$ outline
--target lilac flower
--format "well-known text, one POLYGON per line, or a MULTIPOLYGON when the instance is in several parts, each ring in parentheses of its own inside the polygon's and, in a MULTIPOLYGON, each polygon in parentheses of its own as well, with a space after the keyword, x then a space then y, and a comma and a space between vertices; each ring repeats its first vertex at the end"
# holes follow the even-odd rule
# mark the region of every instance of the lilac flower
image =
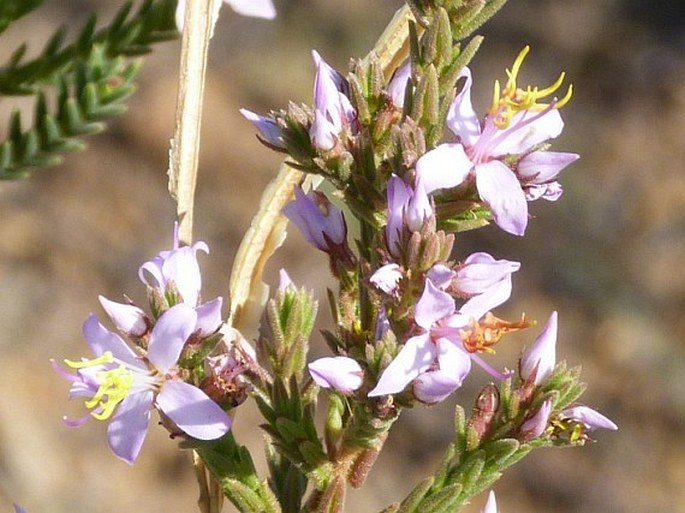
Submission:
POLYGON ((176 224, 174 230, 174 244, 172 250, 161 251, 157 256, 142 265, 138 272, 140 280, 147 286, 160 289, 163 296, 166 292, 169 285, 173 283, 184 303, 194 307, 198 304, 201 287, 201 276, 197 256, 199 250, 209 253, 209 248, 205 242, 198 242, 191 246, 179 247, 178 232, 178 225, 176 224))
POLYGON ((70 397, 84 397, 86 407, 93 411, 81 419, 64 421, 70 426, 75 427, 83 424, 91 417, 101 420, 111 419, 108 429, 109 445, 118 457, 130 464, 136 460, 147 432, 151 408, 156 408, 182 432, 197 439, 210 440, 223 436, 231 426, 231 420, 222 409, 198 388, 181 380, 175 367, 186 342, 195 329, 198 315, 192 307, 182 303, 170 308, 158 319, 150 335, 147 353, 144 358, 132 350, 119 336, 103 327, 93 314, 84 323, 83 334, 96 358, 77 361, 64 360, 67 365, 76 370, 76 374, 69 374, 53 363, 58 373, 71 382, 70 397))
POLYGON ((389 295, 394 295, 398 293, 399 283, 403 276, 403 273, 399 265, 395 263, 389 263, 376 270, 370 278, 370 282, 376 287, 389 295))
POLYGON ((427 193, 438 189, 455 187, 469 180, 474 180, 481 199, 491 210, 495 223, 507 232, 520 236, 524 234, 528 220, 527 195, 530 200, 542 197, 552 200, 558 198, 561 189, 554 179, 569 164, 578 158, 576 154, 543 152, 537 149, 539 144, 559 136, 564 126, 558 111, 571 97, 572 87, 563 99, 542 105, 537 101, 555 92, 563 83, 564 74, 550 87, 542 89, 528 87, 525 91, 517 87, 516 80, 522 63, 529 50, 527 46, 519 55, 508 75, 509 79, 501 95, 498 81, 495 87, 495 100, 482 125, 472 107, 470 93, 472 82, 470 69, 464 68, 460 75, 466 79, 464 86, 451 105, 446 125, 458 138, 458 142, 441 144, 421 157, 416 164, 417 176, 422 177, 427 193), (508 164, 507 156, 522 156, 514 170, 508 164))
POLYGON ((543 434, 547 427, 552 409, 552 403, 551 399, 547 399, 543 403, 539 410, 530 418, 523 423, 521 427, 522 438, 527 441, 537 438, 543 434))
POLYGON ((309 133, 313 145, 320 150, 330 150, 334 148, 343 132, 349 130, 353 133, 357 131, 356 126, 357 114, 348 97, 348 85, 344 77, 327 64, 315 50, 312 54, 317 67, 314 89, 314 118, 309 133))
POLYGON ((363 371, 359 364, 353 359, 341 356, 335 357, 326 357, 318 359, 308 364, 309 371, 314 381, 320 386, 324 388, 331 388, 343 394, 349 394, 358 389, 361 385, 363 381, 363 371))
POLYGON ((22 507, 16 504, 14 504, 14 507, 15 513, 26 513, 26 510, 22 507))
MULTIPOLYGON (((276 15, 275 9, 271 0, 223 0, 226 3, 231 6, 234 11, 241 15, 269 19, 273 19, 276 15)), ((186 0, 178 0, 175 16, 177 28, 181 32, 183 31, 185 15, 185 8, 186 0)), ((212 32, 217 20, 222 3, 222 0, 218 0, 214 0, 212 6, 212 32)))
POLYGON ((239 111, 247 120, 251 122, 261 135, 262 141, 275 149, 279 149, 284 150, 286 147, 282 132, 280 128, 273 119, 255 113, 247 109, 239 109, 239 111))
POLYGON ((500 281, 483 280, 488 286, 469 299, 458 309, 452 296, 444 290, 449 287, 456 273, 442 264, 438 264, 427 272, 424 291, 414 309, 415 322, 423 332, 408 339, 398 354, 381 375, 376 387, 370 392, 369 397, 401 392, 410 383, 414 380, 414 394, 420 400, 427 403, 439 402, 458 388, 470 371, 472 360, 491 374, 500 378, 505 376, 492 368, 474 353, 479 347, 472 347, 468 337, 470 332, 466 327, 480 319, 489 311, 507 300, 511 293, 511 273, 519 268, 511 265, 509 273, 501 273, 498 265, 494 269, 500 281))
POLYGON ((531 347, 526 350, 521 358, 519 366, 519 370, 521 377, 525 380, 529 379, 534 376, 534 381, 535 385, 541 385, 552 373, 556 364, 556 346, 558 326, 558 315, 555 310, 550 316, 544 328, 531 347))
POLYGON ((494 492, 490 490, 487 501, 481 513, 498 513, 496 498, 494 492))
POLYGON ((295 199, 287 204, 282 211, 285 216, 297 226, 302 234, 309 243, 321 250, 329 253, 339 246, 346 242, 347 228, 342 212, 327 199, 324 194, 316 191, 310 191, 307 195, 298 187, 294 187, 295 199))
POLYGON ((564 409, 560 414, 560 418, 563 420, 571 420, 582 424, 586 430, 591 431, 598 429, 618 430, 618 426, 608 418, 595 410, 586 406, 580 405, 564 409))
POLYGON ((387 189, 388 213, 388 219, 386 227, 386 242, 388 249, 393 256, 398 256, 401 246, 402 234, 406 227, 411 231, 420 231, 425 221, 433 216, 433 209, 422 182, 418 181, 415 189, 408 185, 398 176, 392 175, 388 182, 387 189))
POLYGON ((383 371, 375 388, 368 393, 371 397, 401 392, 408 384, 433 367, 434 372, 440 372, 438 376, 427 377, 419 385, 419 390, 425 391, 433 385, 443 390, 448 389, 449 393, 459 387, 470 371, 471 363, 469 355, 452 341, 433 331, 456 312, 455 303, 450 295, 436 287, 428 278, 423 293, 415 308, 415 322, 424 331, 408 339, 400 351, 387 368, 383 371))
POLYGON ((118 330, 128 336, 135 337, 140 337, 147 332, 149 320, 143 311, 133 304, 123 304, 112 301, 100 295, 98 298, 102 306, 118 330))

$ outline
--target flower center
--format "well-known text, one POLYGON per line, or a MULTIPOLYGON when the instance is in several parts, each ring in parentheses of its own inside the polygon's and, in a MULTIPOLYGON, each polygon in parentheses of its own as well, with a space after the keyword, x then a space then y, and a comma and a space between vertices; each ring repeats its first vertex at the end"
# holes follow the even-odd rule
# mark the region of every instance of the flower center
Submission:
POLYGON ((561 100, 553 99, 552 103, 539 103, 540 100, 551 95, 560 88, 565 78, 565 72, 561 73, 556 81, 548 87, 541 89, 537 87, 527 86, 525 90, 517 87, 517 77, 523 62, 531 47, 525 46, 517 57, 511 69, 507 69, 506 73, 508 78, 505 87, 501 89, 500 82, 496 79, 494 88, 492 105, 489 111, 495 125, 500 129, 507 128, 515 114, 522 111, 542 111, 548 108, 554 108, 558 109, 566 105, 573 95, 573 86, 569 85, 566 93, 561 100))
MULTIPOLYGON (((134 372, 122 363, 117 367, 96 371, 95 376, 99 386, 93 397, 85 401, 85 406, 92 410, 90 415, 99 420, 105 420, 111 417, 117 405, 127 397, 134 383, 134 372)), ((102 366, 116 362, 111 352, 107 351, 100 357, 79 362, 64 360, 68 366, 77 370, 102 366)))
POLYGON ((469 323, 469 326, 459 330, 459 334, 462 339, 465 349, 470 353, 494 353, 493 346, 497 344, 502 337, 508 333, 513 332, 530 327, 531 323, 527 321, 524 313, 519 321, 515 322, 510 322, 496 317, 492 313, 488 312, 483 320, 479 322, 474 320, 469 323))

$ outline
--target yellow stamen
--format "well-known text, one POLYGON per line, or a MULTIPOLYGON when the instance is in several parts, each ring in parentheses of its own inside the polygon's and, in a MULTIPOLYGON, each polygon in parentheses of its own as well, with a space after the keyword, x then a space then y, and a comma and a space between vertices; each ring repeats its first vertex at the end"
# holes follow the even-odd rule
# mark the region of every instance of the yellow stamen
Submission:
POLYGON ((107 420, 112 414, 117 405, 127 397, 134 380, 132 371, 128 369, 123 365, 118 366, 120 367, 108 371, 104 371, 97 374, 98 379, 101 380, 100 386, 94 397, 85 403, 86 407, 91 408, 98 406, 102 408, 102 412, 92 412, 91 415, 98 420, 107 420))
MULTIPOLYGON (((105 420, 111 417, 117 405, 127 397, 134 382, 133 372, 123 364, 115 368, 101 371, 96 373, 96 377, 99 383, 99 387, 93 397, 85 401, 85 406, 89 409, 93 410, 99 407, 100 411, 92 411, 90 415, 99 420, 105 420)), ((104 365, 114 361, 112 353, 108 351, 97 358, 76 362, 65 359, 65 363, 70 367, 76 369, 81 369, 104 365)))
POLYGON ((459 330, 459 334, 462 339, 465 349, 471 353, 482 352, 492 354, 495 352, 493 346, 497 344, 502 337, 508 333, 513 332, 531 327, 531 322, 527 321, 524 313, 519 321, 515 322, 510 322, 496 317, 489 311, 481 322, 472 320, 467 328, 459 330))
POLYGON ((507 81, 505 86, 502 90, 499 81, 495 81, 493 100, 489 113, 492 117, 496 128, 503 129, 508 127, 513 116, 517 113, 525 110, 536 111, 542 111, 550 107, 558 109, 566 105, 573 95, 573 88, 571 84, 563 98, 549 103, 539 103, 541 99, 548 97, 560 89, 565 79, 565 72, 561 72, 557 80, 552 84, 544 88, 528 86, 524 89, 517 86, 517 78, 524 61, 531 48, 527 46, 521 50, 511 69, 506 69, 507 81))
POLYGON ((111 352, 107 351, 100 356, 100 357, 92 359, 85 359, 79 362, 77 362, 66 359, 63 361, 70 367, 76 369, 81 369, 95 366, 102 365, 113 362, 113 356, 111 352))

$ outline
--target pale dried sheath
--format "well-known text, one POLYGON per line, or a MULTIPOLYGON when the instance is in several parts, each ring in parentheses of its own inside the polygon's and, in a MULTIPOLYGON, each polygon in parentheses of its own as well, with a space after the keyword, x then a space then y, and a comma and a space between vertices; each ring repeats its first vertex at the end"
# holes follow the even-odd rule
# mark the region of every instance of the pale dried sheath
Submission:
POLYGON ((179 223, 179 239, 181 243, 190 245, 192 241, 194 196, 196 183, 200 138, 201 119, 207 54, 212 27, 211 0, 187 0, 185 15, 185 25, 182 40, 175 128, 175 133, 171 143, 169 163, 169 192, 177 203, 177 216, 179 223))

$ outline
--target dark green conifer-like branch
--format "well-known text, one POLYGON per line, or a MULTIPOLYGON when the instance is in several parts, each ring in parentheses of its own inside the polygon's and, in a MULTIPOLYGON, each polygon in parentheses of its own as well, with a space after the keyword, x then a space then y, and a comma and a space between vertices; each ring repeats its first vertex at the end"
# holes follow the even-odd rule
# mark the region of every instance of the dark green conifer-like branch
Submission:
MULTIPOLYGON (((129 1, 121 8, 109 25, 96 31, 96 17, 91 17, 72 44, 64 44, 66 32, 63 27, 56 31, 38 56, 30 60, 24 59, 27 48, 24 44, 16 50, 6 64, 0 68, 0 96, 35 95, 34 122, 32 128, 24 129, 20 114, 16 112, 12 114, 6 140, 0 144, 0 179, 15 179, 27 176, 30 167, 54 165, 62 161, 61 153, 81 149, 84 145, 77 137, 102 131, 105 127, 104 121, 125 112, 124 100, 136 90, 133 82, 140 64, 129 59, 149 52, 153 43, 177 38, 174 17, 176 0, 145 0, 132 15, 133 2, 129 1), (56 89, 57 100, 52 106, 47 100, 50 91, 56 89)), ((3 7, 0 16, 0 28, 27 12, 3 7)), ((33 1, 34 9, 41 2, 33 1)))

